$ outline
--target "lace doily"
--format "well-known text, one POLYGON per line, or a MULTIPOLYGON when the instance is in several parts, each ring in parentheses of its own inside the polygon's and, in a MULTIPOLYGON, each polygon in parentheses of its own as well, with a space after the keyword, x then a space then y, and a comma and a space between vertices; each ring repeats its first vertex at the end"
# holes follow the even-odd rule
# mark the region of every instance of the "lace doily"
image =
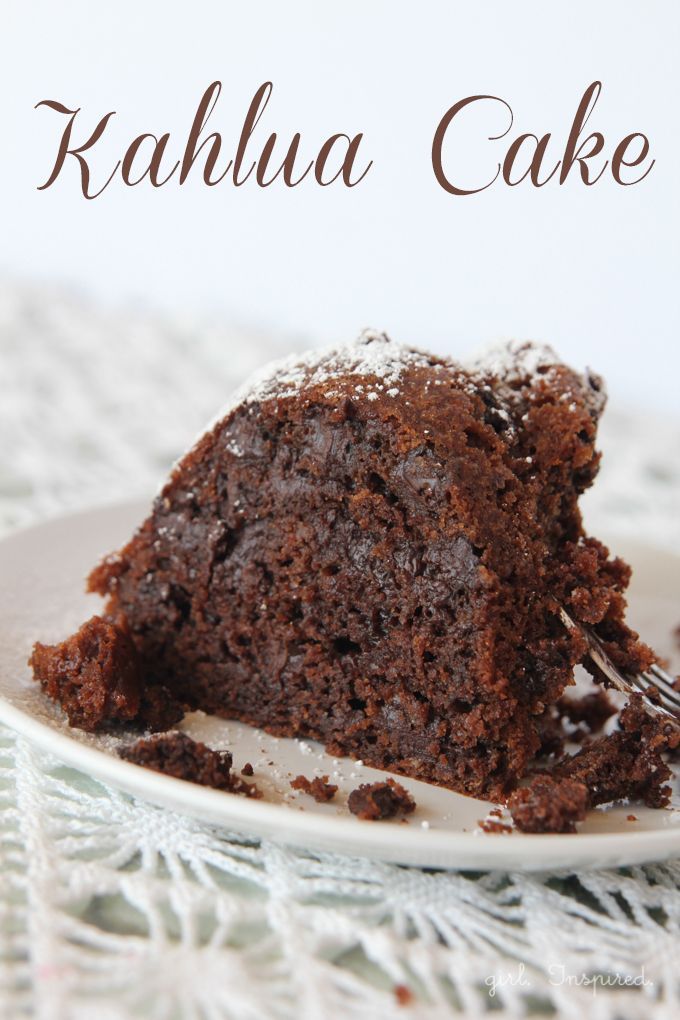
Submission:
MULTIPOLYGON (((511 1016, 559 1013, 562 1017, 672 1018, 680 1011, 680 863, 580 874, 440 873, 333 856, 292 851, 214 828, 127 797, 67 768, 2 728, 0 745, 0 1016, 79 1020, 126 1020, 133 1017, 256 1020, 273 1018, 476 1017, 491 1007, 511 1016)), ((94 502, 149 492, 245 372, 282 349, 264 338, 202 324, 102 311, 64 293, 3 286, 0 297, 0 531, 94 502)), ((680 549, 680 427, 614 412, 606 413, 601 442, 606 454, 601 478, 585 504, 590 523, 680 549)))

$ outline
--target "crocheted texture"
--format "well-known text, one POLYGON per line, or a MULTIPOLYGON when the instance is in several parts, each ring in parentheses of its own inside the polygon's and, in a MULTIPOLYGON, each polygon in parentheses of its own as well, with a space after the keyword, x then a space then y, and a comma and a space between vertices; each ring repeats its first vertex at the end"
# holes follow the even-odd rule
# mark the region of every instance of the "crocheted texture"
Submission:
MULTIPOLYGON (((4 729, 0 734, 0 1016, 118 1020, 136 1017, 259 1020, 266 1018, 475 1017, 490 1007, 504 1007, 507 1017, 555 1011, 565 1016, 671 1018, 680 1010, 680 863, 585 874, 466 874, 429 872, 322 854, 296 852, 214 828, 130 798, 64 766, 4 729)), ((272 341, 194 323, 172 324, 143 315, 101 312, 68 294, 0 287, 0 532, 56 512, 154 489, 171 463, 244 375, 278 350, 272 341)), ((604 467, 599 483, 586 500, 589 523, 680 549, 680 428, 609 412, 603 424, 604 467)))

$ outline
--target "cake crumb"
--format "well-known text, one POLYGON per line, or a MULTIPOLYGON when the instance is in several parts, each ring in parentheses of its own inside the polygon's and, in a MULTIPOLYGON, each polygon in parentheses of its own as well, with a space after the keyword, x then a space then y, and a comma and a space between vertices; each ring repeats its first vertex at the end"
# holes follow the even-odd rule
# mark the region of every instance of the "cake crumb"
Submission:
POLYGON ((35 643, 29 662, 34 676, 49 697, 60 704, 72 726, 92 733, 119 724, 129 724, 153 732, 165 731, 176 725, 184 716, 184 708, 168 688, 160 684, 144 685, 138 653, 127 628, 95 614, 77 632, 55 645, 35 643))
POLYGON ((584 819, 590 804, 587 787, 581 782, 564 778, 558 779, 548 775, 538 774, 524 787, 518 789, 512 793, 508 801, 508 807, 517 828, 526 833, 576 833, 576 823, 584 819))
POLYGON ((241 794, 251 798, 259 798, 263 795, 254 784, 247 783, 232 773, 232 756, 230 752, 213 750, 178 730, 139 739, 133 744, 122 747, 118 752, 120 757, 126 761, 161 773, 165 775, 228 792, 241 794))
POLYGON ((52 645, 35 642, 29 662, 35 678, 49 697, 60 704, 67 716, 70 725, 92 733, 112 723, 131 722, 140 710, 142 681, 138 654, 129 632, 96 615, 83 624, 78 631, 62 642, 52 645))
POLYGON ((590 808, 624 798, 639 800, 650 807, 661 808, 669 803, 671 790, 667 783, 672 774, 662 756, 662 752, 676 752, 680 746, 680 730, 668 720, 650 714, 641 695, 636 694, 631 696, 619 715, 619 729, 593 740, 577 753, 559 758, 549 772, 536 773, 527 786, 517 789, 509 798, 508 805, 516 826, 526 832, 552 832, 573 833, 590 808))
POLYGON ((408 1006, 413 1000, 414 996, 410 988, 403 984, 398 984, 394 986, 394 992, 395 998, 399 1006, 408 1006))
POLYGON ((616 707, 611 701, 607 692, 603 687, 593 692, 576 698, 566 696, 561 698, 558 703, 558 709, 561 715, 565 717, 573 724, 584 724, 590 734, 599 733, 608 719, 616 713, 616 707))
POLYGON ((246 762, 243 766, 241 770, 241 774, 245 776, 251 776, 254 774, 254 770, 253 766, 250 762, 246 762))
POLYGON ((289 783, 293 789, 299 790, 313 797, 317 803, 322 803, 330 801, 335 795, 338 789, 337 785, 329 783, 329 779, 328 775, 317 777, 311 780, 302 775, 299 775, 289 783))
POLYGON ((632 814, 628 814, 627 816, 627 820, 632 822, 633 821, 637 821, 638 819, 636 815, 632 814))
POLYGON ((368 784, 362 784, 350 793, 348 800, 348 809, 360 819, 365 820, 379 820, 391 818, 399 813, 406 814, 411 813, 416 807, 415 801, 405 788, 390 777, 385 781, 368 784))
POLYGON ((504 834, 513 832, 512 826, 499 820, 496 818, 487 817, 478 821, 479 827, 485 832, 489 834, 504 834))

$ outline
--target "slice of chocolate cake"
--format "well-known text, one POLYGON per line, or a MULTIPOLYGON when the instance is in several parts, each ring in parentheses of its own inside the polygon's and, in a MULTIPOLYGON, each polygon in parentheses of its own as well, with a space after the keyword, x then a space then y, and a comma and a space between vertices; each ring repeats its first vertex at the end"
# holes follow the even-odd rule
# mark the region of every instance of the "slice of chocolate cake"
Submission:
POLYGON ((577 500, 596 475, 595 433, 604 398, 599 378, 570 371, 549 349, 514 343, 467 367, 398 345, 369 331, 357 343, 278 364, 248 387, 177 465, 147 519, 126 547, 92 571, 90 589, 108 596, 107 613, 128 628, 140 655, 146 683, 165 683, 181 702, 282 735, 317 738, 332 752, 476 795, 498 798, 515 784, 540 743, 541 720, 559 698, 586 650, 555 614, 556 599, 576 618, 591 625, 615 662, 626 670, 645 667, 654 656, 622 622, 629 569, 583 532, 577 500))

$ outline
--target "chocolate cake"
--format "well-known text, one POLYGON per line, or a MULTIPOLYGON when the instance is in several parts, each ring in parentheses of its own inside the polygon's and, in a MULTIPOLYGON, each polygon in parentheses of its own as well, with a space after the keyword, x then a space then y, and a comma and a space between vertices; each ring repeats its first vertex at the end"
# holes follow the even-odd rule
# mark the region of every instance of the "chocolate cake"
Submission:
POLYGON ((416 803, 409 793, 403 786, 389 778, 385 781, 360 785, 350 793, 348 800, 348 807, 351 813, 357 816, 360 820, 374 821, 392 818, 399 814, 405 815, 415 811, 416 803))
POLYGON ((513 343, 468 366, 398 345, 370 331, 352 345, 280 363, 245 389, 176 466, 143 525, 122 551, 107 558, 90 576, 90 589, 108 597, 106 614, 128 630, 139 654, 145 684, 165 683, 180 702, 281 735, 318 738, 331 753, 360 757, 368 764, 496 800, 515 786, 541 745, 543 725, 586 653, 580 637, 565 630, 556 613, 557 602, 593 629, 615 663, 627 671, 645 668, 654 657, 623 622, 629 568, 584 532, 577 501, 597 473, 596 428, 605 400, 600 378, 571 371, 549 348, 513 343))
MULTIPOLYGON (((620 800, 633 799, 655 808, 664 807, 669 803, 671 790, 667 783, 673 776, 662 755, 675 753, 680 745, 680 728, 663 716, 653 716, 648 713, 642 695, 631 696, 618 718, 618 728, 607 734, 590 740, 577 754, 565 756, 556 761, 549 773, 542 771, 533 776, 527 785, 515 790, 508 799, 508 806, 516 826, 524 832, 576 832, 576 822, 582 821, 590 808, 620 800)), ((604 706, 593 708, 596 703, 592 697, 570 705, 578 718, 584 711, 595 729, 601 725, 604 706)))
POLYGON ((301 791, 313 797, 313 799, 319 803, 324 803, 333 799, 338 789, 338 785, 330 783, 328 775, 320 777, 315 777, 311 780, 303 775, 299 775, 292 780, 290 784, 293 789, 301 791))
POLYGON ((529 784, 514 791, 509 800, 509 806, 515 826, 523 832, 536 833, 576 833, 576 823, 583 821, 590 805, 587 787, 581 781, 565 777, 555 778, 550 775, 542 774, 534 777, 529 784))
POLYGON ((58 702, 66 713, 70 724, 86 731, 109 729, 117 724, 131 724, 153 732, 167 730, 181 720, 184 714, 182 706, 163 684, 143 683, 140 656, 124 622, 117 625, 96 615, 83 624, 76 633, 56 645, 35 644, 29 662, 35 678, 49 697, 58 702))
POLYGON ((179 731, 172 731, 139 739, 135 743, 122 747, 119 751, 119 756, 129 762, 178 779, 253 798, 261 798, 261 792, 254 784, 246 782, 232 772, 233 759, 230 751, 217 751, 179 731))
POLYGON ((35 676, 48 696, 59 703, 66 713, 70 724, 87 731, 93 731, 116 722, 132 722, 140 711, 142 682, 136 648, 127 630, 116 626, 98 616, 94 616, 83 624, 76 633, 57 645, 35 644, 29 662, 35 676))

